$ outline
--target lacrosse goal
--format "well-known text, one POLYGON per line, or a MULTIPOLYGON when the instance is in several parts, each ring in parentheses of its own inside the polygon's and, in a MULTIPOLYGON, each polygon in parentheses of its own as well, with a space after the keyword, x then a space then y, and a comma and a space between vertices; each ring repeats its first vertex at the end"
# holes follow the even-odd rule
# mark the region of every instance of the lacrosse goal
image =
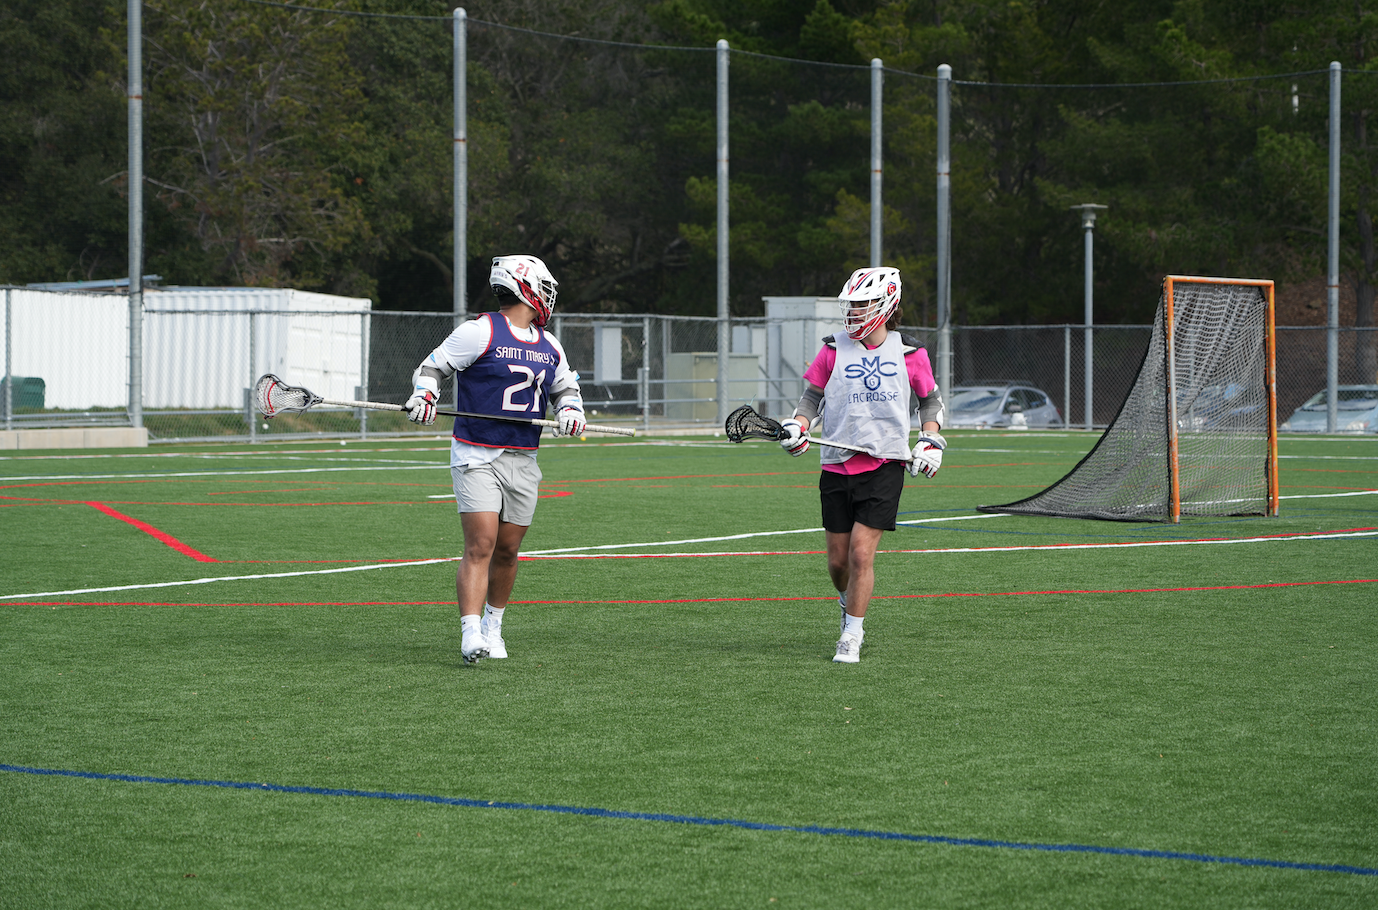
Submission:
POLYGON ((1278 499, 1273 281, 1263 280, 1168 276, 1164 281, 1151 339, 1137 378, 1114 420, 1084 459, 1063 478, 1034 496, 1005 505, 979 506, 979 511, 1134 521, 1178 521, 1183 516, 1277 515, 1278 499))

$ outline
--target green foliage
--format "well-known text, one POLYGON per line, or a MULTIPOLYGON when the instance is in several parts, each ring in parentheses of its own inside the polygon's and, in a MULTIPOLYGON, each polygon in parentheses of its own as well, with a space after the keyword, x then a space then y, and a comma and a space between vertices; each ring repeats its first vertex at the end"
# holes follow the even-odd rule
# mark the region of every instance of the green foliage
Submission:
POLYGON ((363 137, 361 79, 345 54, 351 22, 347 18, 196 0, 163 0, 149 7, 148 52, 150 105, 161 111, 166 145, 152 149, 148 168, 162 203, 201 247, 215 283, 257 286, 329 287, 337 292, 371 297, 374 287, 369 276, 341 269, 330 257, 371 233, 358 203, 344 192, 345 183, 357 178, 354 151, 363 137))
POLYGON ((124 188, 126 165, 124 89, 106 53, 105 31, 122 26, 121 17, 102 0, 56 3, 39 0, 15 0, 0 7, 0 157, 0 263, 0 284, 45 280, 77 280, 123 274, 127 257, 124 188))
MULTIPOLYGON (((712 313, 716 299, 715 41, 731 43, 730 88, 731 311, 758 314, 762 295, 831 294, 851 267, 869 261, 870 58, 884 60, 884 259, 905 269, 910 312, 931 322, 935 287, 935 67, 952 65, 952 296, 957 321, 1079 322, 1082 234, 1071 204, 1108 204, 1095 232, 1097 321, 1141 322, 1150 317, 1163 273, 1240 274, 1290 281, 1315 277, 1324 267, 1328 62, 1344 64, 1343 268, 1358 291, 1360 324, 1373 321, 1378 255, 1371 226, 1378 171, 1368 112, 1378 107, 1375 12, 1333 0, 1299 6, 1134 0, 1114 5, 996 0, 673 0, 644 6, 620 0, 491 0, 469 10, 467 243, 463 293, 471 309, 487 308, 487 260, 500 252, 543 255, 562 282, 563 311, 712 313)), ((145 14, 146 267, 179 284, 285 284, 374 297, 383 308, 449 310, 454 295, 450 5, 430 0, 346 0, 348 9, 421 18, 356 18, 211 0, 155 0, 145 14)), ((100 0, 17 1, 0 11, 0 36, 12 50, 0 68, 0 230, 14 240, 0 248, 0 281, 117 277, 125 272, 123 8, 100 0)))

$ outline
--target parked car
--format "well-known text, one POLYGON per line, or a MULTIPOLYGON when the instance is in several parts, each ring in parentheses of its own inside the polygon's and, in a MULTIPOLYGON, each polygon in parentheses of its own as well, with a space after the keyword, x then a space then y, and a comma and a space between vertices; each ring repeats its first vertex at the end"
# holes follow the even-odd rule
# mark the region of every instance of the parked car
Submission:
POLYGON ((961 428, 1046 428, 1063 426, 1062 416, 1047 394, 1027 384, 1016 382, 995 382, 952 387, 950 394, 944 396, 947 415, 946 427, 961 428))
MULTIPOLYGON (((1378 433, 1378 385, 1369 384, 1361 385, 1337 385, 1337 431, 1352 433, 1378 433)), ((1327 390, 1322 389, 1294 411, 1289 418, 1280 425, 1279 430, 1289 432, 1326 432, 1328 411, 1327 390)))
POLYGON ((1179 428, 1184 430, 1207 431, 1243 430, 1262 419, 1258 415, 1266 406, 1261 386, 1252 390, 1242 383, 1232 382, 1204 386, 1189 396, 1179 394, 1178 413, 1179 428))

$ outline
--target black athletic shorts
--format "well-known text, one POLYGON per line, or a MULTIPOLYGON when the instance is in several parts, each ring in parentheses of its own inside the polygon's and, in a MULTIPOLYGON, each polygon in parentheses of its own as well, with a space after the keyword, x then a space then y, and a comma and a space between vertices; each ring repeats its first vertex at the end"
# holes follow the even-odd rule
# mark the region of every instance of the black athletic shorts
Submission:
POLYGON ((878 530, 895 531, 899 502, 904 485, 905 468, 903 462, 889 461, 874 470, 853 475, 822 471, 819 483, 824 529, 836 533, 850 533, 855 522, 878 530))

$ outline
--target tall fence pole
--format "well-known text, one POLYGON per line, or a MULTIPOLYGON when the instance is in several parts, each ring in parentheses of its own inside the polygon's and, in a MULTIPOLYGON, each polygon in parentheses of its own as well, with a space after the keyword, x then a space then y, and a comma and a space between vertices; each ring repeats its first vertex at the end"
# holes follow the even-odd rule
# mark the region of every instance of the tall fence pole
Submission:
POLYGON ((1071 409, 1070 397, 1071 393, 1071 326, 1066 324, 1063 328, 1063 394, 1062 398, 1064 411, 1063 416, 1063 425, 1070 425, 1071 409))
POLYGON ((250 443, 256 442, 259 418, 255 408, 254 391, 254 386, 257 367, 258 311, 250 310, 248 314, 248 375, 251 385, 245 389, 245 411, 248 423, 250 443))
POLYGON ((639 396, 641 400, 642 412, 642 426, 643 432, 649 434, 651 419, 650 367, 649 354, 650 350, 651 320, 650 316, 644 316, 642 320, 642 331, 641 354, 642 364, 639 372, 639 396))
MULTIPOLYGON (((453 154, 452 297, 453 324, 456 328, 467 316, 467 14, 466 8, 458 7, 452 13, 453 154)), ((459 373, 452 378, 452 395, 457 408, 459 400, 459 373)))
POLYGON ((5 427, 7 431, 13 428, 13 405, 12 344, 11 290, 6 288, 5 293, 5 348, 4 352, 5 360, 4 389, 3 405, 5 418, 5 427))
POLYGON ((129 369, 128 414, 131 427, 143 427, 142 395, 143 391, 142 301, 143 231, 142 42, 142 0, 128 0, 127 8, 128 106, 128 249, 129 369))
POLYGON ((1331 62, 1330 69, 1329 161, 1328 254, 1327 297, 1327 410, 1326 433, 1336 433, 1338 421, 1338 357, 1340 237, 1339 233, 1340 183, 1340 129, 1341 63, 1331 62))
POLYGON ((456 8, 453 13, 453 236, 452 288, 455 323, 459 324, 467 314, 467 35, 467 11, 463 8, 456 8))
POLYGON ((947 394, 951 386, 952 341, 951 334, 951 289, 950 274, 951 264, 950 231, 950 102, 951 66, 944 63, 937 68, 937 258, 936 266, 937 294, 937 382, 942 393, 947 394))
MULTIPOLYGON (((360 388, 357 396, 359 400, 369 400, 369 364, 371 329, 370 323, 371 313, 362 313, 360 317, 360 388)), ((367 440, 368 409, 358 408, 361 440, 367 440)))
POLYGON ((882 143, 883 65, 880 58, 872 58, 871 65, 871 217, 870 263, 872 267, 881 267, 883 258, 883 203, 882 188, 883 164, 882 143))
POLYGON ((728 180, 728 81, 729 43, 721 38, 717 43, 717 297, 717 426, 725 425, 729 409, 730 310, 729 305, 729 246, 728 221, 729 203, 728 180))

